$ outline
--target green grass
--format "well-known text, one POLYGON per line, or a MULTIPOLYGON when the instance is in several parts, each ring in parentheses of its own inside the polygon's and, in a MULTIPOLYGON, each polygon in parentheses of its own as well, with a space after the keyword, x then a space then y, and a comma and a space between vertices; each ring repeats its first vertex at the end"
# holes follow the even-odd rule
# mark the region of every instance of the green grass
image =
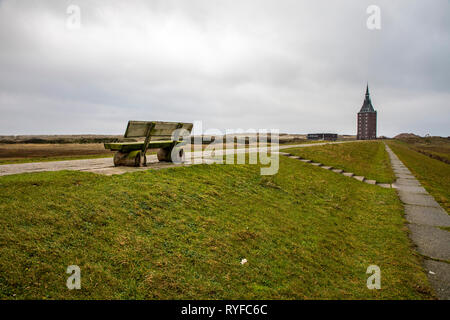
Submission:
POLYGON ((433 159, 414 150, 406 143, 398 141, 387 141, 388 144, 394 152, 400 159, 410 170, 423 186, 448 213, 450 213, 450 165, 439 160, 433 159))
POLYGON ((391 167, 389 157, 382 142, 378 141, 371 141, 369 142, 357 142, 338 144, 332 144, 321 146, 317 146, 294 149, 287 149, 283 151, 309 159, 338 169, 342 169, 348 172, 352 172, 356 175, 363 176, 367 179, 371 179, 383 183, 391 183, 396 179, 391 167))
POLYGON ((433 297, 419 257, 412 248, 405 226, 402 206, 393 190, 365 184, 295 160, 281 157, 279 174, 272 176, 261 176, 257 165, 200 165, 109 176, 70 171, 24 174, 0 177, 0 299, 6 299, 312 299, 428 299, 433 297), (69 291, 66 287, 66 267, 74 264, 81 267, 82 289, 69 291), (381 268, 381 290, 368 290, 366 268, 373 263, 381 268), (242 258, 249 260, 246 265, 239 264, 242 258))

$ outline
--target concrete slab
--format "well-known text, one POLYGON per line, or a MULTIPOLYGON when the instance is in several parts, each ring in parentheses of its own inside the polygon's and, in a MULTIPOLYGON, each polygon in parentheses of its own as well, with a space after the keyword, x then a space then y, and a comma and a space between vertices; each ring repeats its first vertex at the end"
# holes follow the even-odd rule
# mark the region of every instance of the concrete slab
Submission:
POLYGON ((287 158, 296 159, 301 159, 301 157, 292 155, 286 157, 289 157, 287 158))
POLYGON ((349 177, 353 177, 354 175, 354 173, 346 172, 341 173, 345 176, 349 177))
POLYGON ((440 262, 432 260, 425 260, 424 264, 427 272, 428 278, 433 287, 434 288, 439 299, 444 300, 450 300, 450 264, 444 262, 440 262))
POLYGON ((427 194, 422 194, 407 192, 408 191, 397 190, 398 193, 401 201, 406 204, 424 206, 433 207, 435 207, 440 208, 439 204, 435 201, 433 197, 427 194))
POLYGON ((363 182, 365 179, 365 177, 363 176, 353 176, 353 178, 359 181, 363 182))
POLYGON ((341 169, 333 169, 332 171, 336 173, 341 173, 344 171, 341 169))
POLYGON ((300 161, 307 163, 311 163, 313 161, 306 159, 300 159, 300 161))
POLYGON ((393 163, 392 168, 395 169, 407 169, 407 167, 401 164, 398 164, 394 165, 393 163))
POLYGON ((400 174, 412 175, 412 174, 409 170, 401 169, 394 169, 393 171, 395 172, 393 173, 400 174))
POLYGON ((328 170, 330 170, 334 167, 328 166, 322 166, 323 169, 328 170))
POLYGON ((410 170, 408 168, 404 167, 405 168, 393 168, 394 171, 406 171, 408 173, 412 174, 410 170))
POLYGON ((320 163, 311 163, 311 165, 318 166, 322 166, 322 164, 320 163))
POLYGON ((393 188, 407 192, 413 193, 428 194, 426 190, 421 186, 413 185, 399 185, 395 183, 393 184, 393 188))
POLYGON ((368 179, 364 180, 365 183, 373 185, 376 185, 376 180, 366 180, 368 179))
POLYGON ((416 180, 416 178, 411 174, 399 173, 401 174, 396 174, 397 179, 405 179, 416 180))
POLYGON ((393 185, 402 185, 417 186, 421 186, 421 185, 417 180, 413 179, 403 179, 399 178, 401 179, 397 179, 393 185))
POLYGON ((407 166, 401 165, 395 165, 391 167, 394 169, 392 170, 404 170, 409 171, 409 168, 405 167, 407 166))
POLYGON ((412 205, 405 205, 405 209, 406 219, 411 223, 420 224, 432 226, 450 227, 450 217, 445 210, 441 208, 429 207, 418 206, 412 205))
POLYGON ((417 246, 419 253, 434 259, 445 260, 450 260, 450 232, 436 227, 424 225, 414 224, 410 224, 409 227, 411 231, 410 236, 411 238, 417 246))
POLYGON ((413 174, 410 171, 404 168, 401 169, 397 168, 393 168, 393 170, 395 173, 399 173, 402 174, 400 173, 413 174))
POLYGON ((377 185, 383 188, 391 188, 391 184, 379 183, 377 183, 377 185))

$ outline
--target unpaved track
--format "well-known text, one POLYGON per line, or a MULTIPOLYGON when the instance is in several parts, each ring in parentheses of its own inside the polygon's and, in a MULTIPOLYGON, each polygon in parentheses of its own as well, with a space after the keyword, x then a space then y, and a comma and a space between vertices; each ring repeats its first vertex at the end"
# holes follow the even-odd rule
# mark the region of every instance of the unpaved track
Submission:
MULTIPOLYGON (((183 165, 178 164, 158 162, 156 155, 151 155, 147 157, 147 167, 114 167, 112 158, 105 158, 61 161, 41 162, 0 165, 0 176, 27 173, 53 171, 70 170, 91 172, 108 175, 139 171, 153 169, 158 169, 183 165)), ((189 165, 203 162, 199 161, 203 156, 202 152, 186 152, 186 159, 190 159, 185 165, 189 165)), ((280 145, 279 149, 316 146, 334 143, 348 143, 356 141, 344 141, 340 142, 329 142, 309 144, 289 145, 280 145)), ((227 149, 222 152, 216 152, 215 156, 238 153, 251 152, 257 152, 259 149, 251 147, 247 149, 227 149)), ((208 159, 202 159, 204 163, 208 163, 208 159)), ((275 147, 271 151, 279 151, 275 147)), ((267 148, 260 148, 264 151, 269 149, 267 148)))

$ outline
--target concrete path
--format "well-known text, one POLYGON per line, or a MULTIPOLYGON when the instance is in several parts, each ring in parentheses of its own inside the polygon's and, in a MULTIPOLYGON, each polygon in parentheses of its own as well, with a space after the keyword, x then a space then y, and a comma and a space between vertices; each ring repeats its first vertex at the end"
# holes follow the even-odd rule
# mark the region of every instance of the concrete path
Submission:
MULTIPOLYGON (((36 172, 70 170, 91 172, 108 175, 139 171, 153 169, 158 169, 183 165, 178 164, 158 162, 156 155, 151 155, 147 157, 147 167, 114 167, 112 158, 87 159, 81 160, 54 161, 48 162, 40 162, 17 164, 0 165, 0 176, 25 173, 36 172)), ((208 159, 204 157, 202 151, 198 152, 186 152, 186 159, 189 159, 184 165, 202 163, 208 163, 208 159)), ((316 146, 334 143, 346 143, 355 141, 344 141, 340 142, 329 142, 309 144, 289 145, 280 145, 279 148, 273 147, 272 151, 276 152, 281 149, 316 146)), ((226 149, 222 151, 216 151, 215 156, 238 153, 253 152, 259 152, 256 147, 251 147, 246 149, 226 149)), ((267 151, 271 147, 265 147, 260 150, 267 151)))
POLYGON ((400 200, 404 203, 406 218, 409 222, 408 226, 410 230, 410 237, 417 247, 418 252, 425 257, 425 267, 431 284, 435 289, 439 299, 446 300, 450 300, 450 232, 442 229, 439 227, 450 227, 450 217, 447 213, 421 185, 408 169, 399 159, 389 147, 385 145, 390 158, 397 180, 392 186, 397 189, 400 200))
POLYGON ((347 177, 356 179, 357 180, 368 184, 375 185, 385 188, 392 188, 391 184, 385 183, 379 183, 375 180, 367 179, 363 176, 356 176, 354 173, 350 172, 345 172, 344 170, 340 169, 335 169, 335 168, 331 166, 327 166, 320 163, 316 163, 312 162, 312 160, 302 158, 301 156, 296 156, 289 153, 283 152, 279 152, 279 154, 287 157, 293 159, 299 160, 303 162, 326 170, 330 170, 334 172, 334 173, 341 174, 347 177))

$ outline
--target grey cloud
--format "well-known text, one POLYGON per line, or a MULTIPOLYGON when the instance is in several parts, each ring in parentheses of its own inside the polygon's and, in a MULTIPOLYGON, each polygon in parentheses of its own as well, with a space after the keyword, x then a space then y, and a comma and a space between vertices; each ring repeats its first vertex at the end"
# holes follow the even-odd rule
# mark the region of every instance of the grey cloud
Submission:
POLYGON ((450 6, 448 1, 357 1, 249 1, 198 0, 182 1, 44 1, 36 2, 3 0, 0 6, 0 134, 93 133, 121 133, 128 119, 202 120, 205 128, 277 128, 284 132, 333 131, 349 135, 356 132, 356 114, 362 103, 366 80, 370 82, 374 105, 379 113, 379 135, 392 135, 406 131, 422 134, 449 135, 450 65, 448 61, 450 23, 445 16, 450 6), (372 32, 366 28, 366 8, 370 3, 381 6, 382 30, 372 32), (74 31, 66 29, 66 9, 68 4, 78 4, 81 9, 82 29, 74 31))

